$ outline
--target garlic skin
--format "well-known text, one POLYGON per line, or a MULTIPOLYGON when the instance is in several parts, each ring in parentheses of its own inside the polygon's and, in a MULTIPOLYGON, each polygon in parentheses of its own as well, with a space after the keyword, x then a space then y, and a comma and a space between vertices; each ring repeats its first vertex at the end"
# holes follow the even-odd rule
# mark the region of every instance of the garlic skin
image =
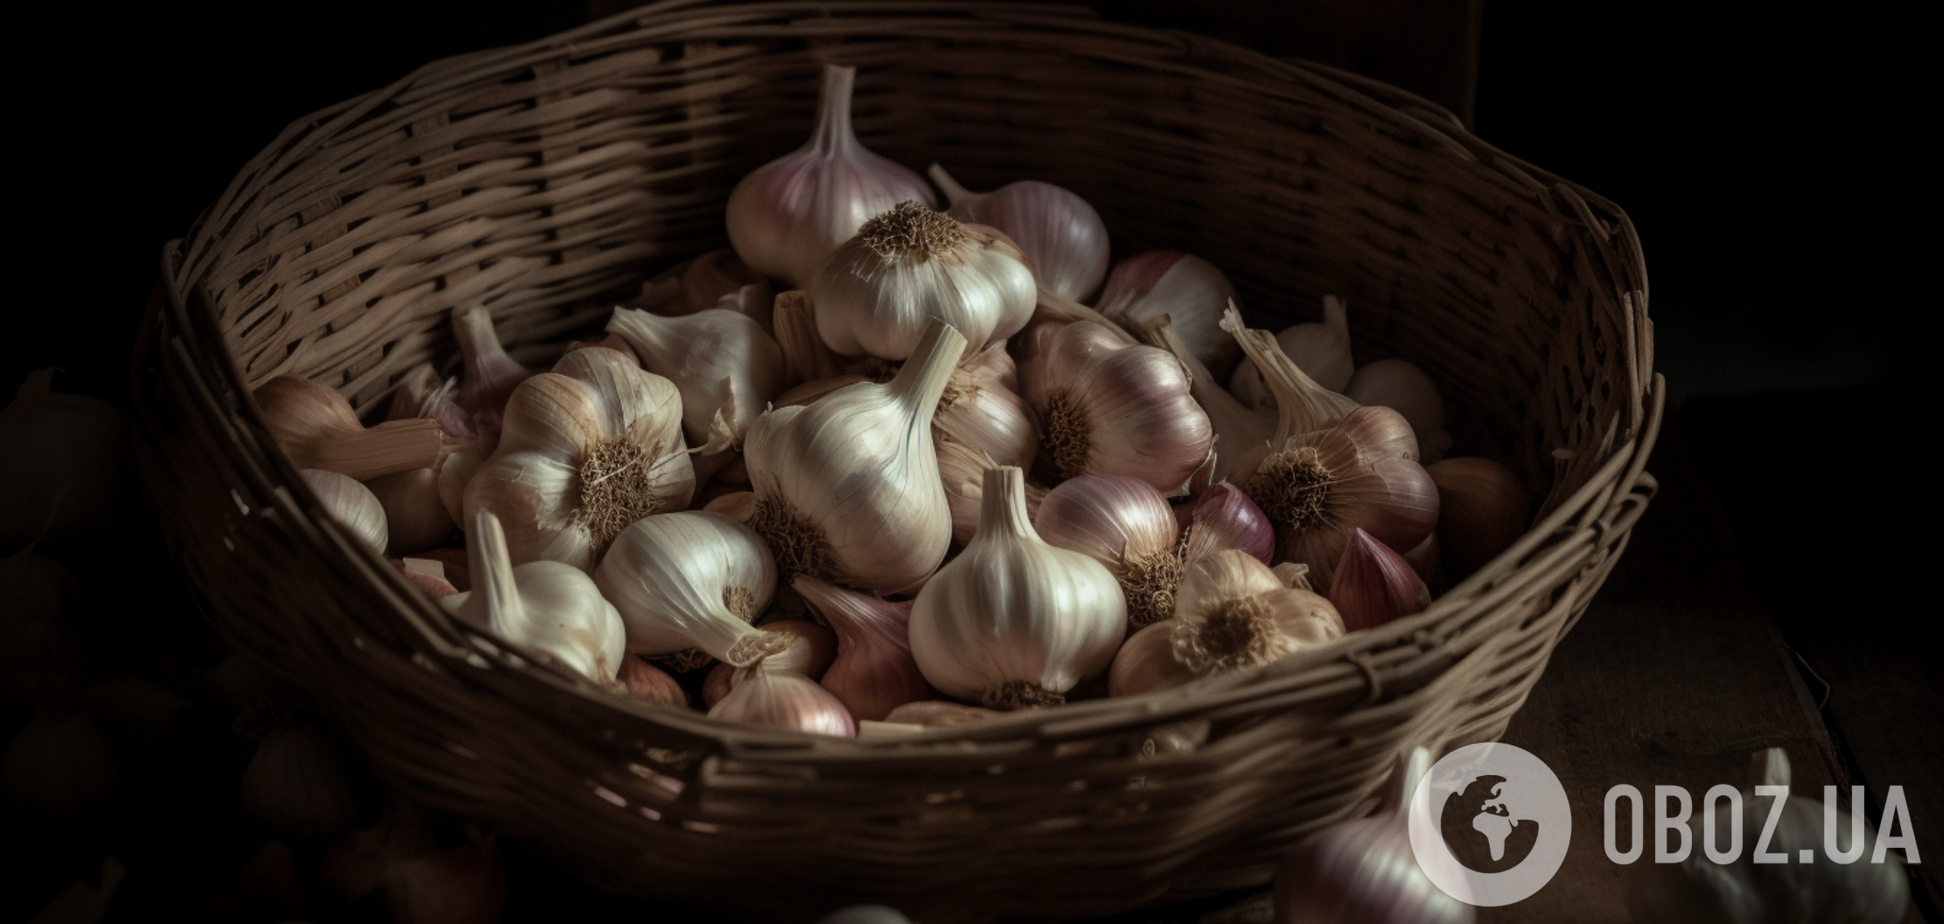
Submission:
POLYGON ((776 591, 776 566, 768 546, 751 529, 724 515, 704 511, 686 511, 650 516, 625 529, 594 573, 594 582, 615 606, 626 624, 628 652, 655 657, 698 648, 708 656, 735 664, 746 664, 787 647, 792 639, 757 629, 750 622, 768 607, 776 591))
POLYGON ((1030 468, 1035 458, 1039 437, 1025 400, 1019 396, 1015 363, 1002 344, 995 344, 964 360, 953 372, 932 420, 936 432, 986 454, 999 464, 1030 468))
POLYGON ((1146 626, 1130 636, 1117 653, 1110 669, 1108 680, 1109 696, 1125 696, 1180 686, 1199 678, 1174 656, 1173 643, 1174 625, 1166 620, 1146 626))
POLYGON ((599 684, 614 681, 623 665, 626 629, 616 608, 609 603, 584 571, 557 561, 535 561, 515 565, 510 557, 506 537, 495 514, 482 510, 475 514, 468 532, 468 559, 474 590, 441 598, 439 603, 457 618, 503 637, 544 663, 555 662, 599 684))
POLYGON ((857 730, 854 718, 836 698, 809 679, 788 671, 758 668, 736 684, 730 692, 707 713, 710 718, 750 725, 798 730, 812 733, 854 738, 857 730))
POLYGON ((606 329, 624 339, 639 358, 642 367, 673 382, 680 392, 683 429, 686 440, 697 448, 698 478, 705 478, 728 459, 726 451, 741 443, 753 421, 785 386, 782 354, 774 340, 750 317, 718 308, 678 317, 662 317, 634 309, 616 308, 606 329))
MULTIPOLYGON (((939 475, 945 491, 952 524, 952 539, 961 545, 970 542, 977 530, 982 506, 983 484, 986 471, 999 466, 998 462, 985 453, 948 437, 940 437, 936 442, 939 475)), ((1026 487, 1029 514, 1035 517, 1048 490, 1030 481, 1026 487)))
POLYGON ((388 546, 387 516, 380 500, 363 484, 345 475, 313 469, 302 469, 299 474, 311 489, 327 512, 357 538, 381 556, 388 546))
POLYGON ((646 372, 615 351, 591 347, 566 353, 553 370, 524 381, 508 403, 498 448, 487 464, 465 485, 464 506, 468 523, 480 510, 492 511, 503 524, 515 563, 547 559, 590 571, 616 536, 632 522, 658 512, 686 508, 697 483, 680 429, 681 400, 674 385, 662 376, 646 372))
POLYGON ((283 375, 266 382, 252 393, 267 429, 297 468, 330 471, 363 481, 384 475, 437 465, 453 446, 436 421, 429 419, 387 421, 366 429, 346 400, 336 392, 296 375, 283 375))
MULTIPOLYGON (((388 548, 395 552, 411 552, 432 548, 443 542, 455 530, 455 522, 441 495, 437 469, 429 467, 381 476, 366 483, 385 510, 388 530, 388 548)), ((456 379, 441 381, 429 363, 421 363, 402 376, 388 412, 388 420, 428 418, 435 419, 448 437, 465 441, 472 437, 465 413, 451 398, 457 387, 456 379)))
POLYGON ((680 708, 686 708, 688 704, 687 694, 672 676, 638 656, 624 655, 621 661, 622 665, 617 678, 629 697, 637 700, 680 708))
POLYGON ((1183 560, 1191 562, 1202 554, 1230 549, 1244 551, 1266 564, 1272 564, 1275 542, 1273 527, 1266 515, 1239 487, 1224 481, 1212 485, 1189 502, 1172 508, 1183 535, 1183 560))
POLYGON ((942 562, 951 540, 951 515, 941 478, 930 424, 933 413, 966 342, 963 335, 935 319, 918 349, 889 384, 862 382, 837 389, 809 405, 773 408, 762 415, 751 428, 743 449, 757 503, 751 524, 768 543, 785 578, 801 573, 880 593, 902 593, 922 583, 942 562))
POLYGON ((908 627, 913 601, 896 603, 846 590, 801 574, 791 584, 813 611, 827 620, 836 634, 836 656, 819 682, 859 720, 883 721, 895 708, 927 698, 931 691, 911 652, 908 627))
POLYGON ((1225 309, 1237 295, 1233 285, 1217 267, 1200 257, 1176 251, 1156 250, 1130 257, 1115 265, 1095 306, 1105 316, 1131 330, 1166 315, 1196 359, 1219 377, 1210 377, 1210 383, 1218 387, 1239 356, 1235 343, 1219 326, 1225 309))
POLYGON ((925 678, 944 694, 999 709, 1059 704, 1078 683, 1107 669, 1125 636, 1127 613, 1119 584, 1106 567, 1088 556, 1049 545, 1037 536, 1027 516, 1023 472, 1015 467, 997 467, 986 474, 980 529, 970 544, 925 585, 914 602, 909 629, 912 654, 925 678))
POLYGON ((914 725, 924 727, 948 727, 975 723, 1004 715, 999 711, 939 700, 926 700, 908 703, 892 710, 883 721, 890 723, 914 725))
MULTIPOLYGON (((1354 370, 1346 308, 1342 299, 1327 294, 1324 298, 1324 321, 1298 324, 1286 328, 1276 334, 1277 345, 1291 361, 1320 386, 1333 392, 1343 392, 1352 378, 1354 370)), ((1229 391, 1246 404, 1259 409, 1275 407, 1275 399, 1253 362, 1245 357, 1239 363, 1229 381, 1229 391)))
POLYGON ((958 184, 941 166, 934 163, 927 172, 949 200, 948 214, 959 221, 990 226, 1010 237, 1031 261, 1040 285, 1061 297, 1077 301, 1087 300, 1098 290, 1107 273, 1110 257, 1108 232, 1098 213, 1080 196, 1053 184, 1030 180, 1013 182, 989 193, 973 193, 958 184))
POLYGON ((861 225, 856 235, 839 246, 808 286, 818 333, 829 349, 843 356, 867 355, 886 360, 903 360, 914 353, 930 320, 941 319, 964 336, 973 352, 1010 337, 1028 324, 1039 292, 1031 264, 1013 242, 990 227, 964 224, 915 202, 900 202, 861 225))
POLYGON ((1037 532, 1048 544, 1085 554, 1109 568, 1121 585, 1131 625, 1137 629, 1172 617, 1175 603, 1174 592, 1182 577, 1180 531, 1173 511, 1158 491, 1142 480, 1118 476, 1083 476, 1066 481, 1049 491, 1032 519, 1037 532))
POLYGON ((1532 496, 1518 476, 1503 464, 1474 456, 1445 459, 1426 468, 1437 487, 1440 502, 1437 536, 1453 580, 1460 580, 1474 573, 1523 536, 1531 524, 1532 496))
POLYGON ((482 305, 462 305, 454 308, 451 317, 455 337, 461 350, 463 367, 457 403, 466 412, 471 429, 483 431, 484 449, 490 453, 494 445, 492 434, 500 428, 504 408, 516 388, 536 373, 509 357, 495 334, 490 313, 482 305))
POLYGON ((1170 639, 1175 659, 1199 677, 1256 667, 1343 636, 1343 619, 1325 597, 1288 586, 1268 567, 1243 551, 1224 551, 1202 557, 1193 564, 1180 585, 1170 639))
POLYGON ((1389 407, 1404 416, 1419 441, 1422 464, 1435 464, 1450 445, 1451 438, 1444 428, 1444 403, 1437 386, 1419 367, 1405 360, 1392 358, 1374 361, 1358 368, 1343 391, 1345 396, 1361 405, 1389 407))
POLYGON ((1024 356, 1018 371, 1022 395, 1033 410, 1041 439, 1038 469, 1050 483, 1082 475, 1123 475, 1145 481, 1169 497, 1187 493, 1191 479, 1206 468, 1215 439, 1209 417, 1191 397, 1188 371, 1174 356, 1153 347, 1122 344, 1104 328, 1088 321, 1065 324, 1036 324, 1021 337, 1024 356))
POLYGON ((856 68, 825 65, 814 134, 803 148, 760 167, 739 182, 729 197, 726 214, 727 232, 737 255, 749 268, 803 289, 841 244, 853 237, 867 220, 902 201, 936 203, 928 184, 914 172, 864 148, 853 133, 851 107, 856 68))
POLYGON ((1472 906, 1445 893, 1422 872, 1410 843, 1408 807, 1417 786, 1433 764, 1429 751, 1420 747, 1399 756, 1390 785, 1389 804, 1378 815, 1340 823, 1305 840, 1279 865, 1272 893, 1277 924, 1334 924, 1351 921, 1373 924, 1471 924, 1477 918, 1472 906))
POLYGON ((1334 573, 1328 597, 1343 619, 1347 631, 1357 631, 1377 626, 1424 611, 1431 604, 1431 593, 1416 571, 1404 557, 1359 528, 1354 530, 1334 573))

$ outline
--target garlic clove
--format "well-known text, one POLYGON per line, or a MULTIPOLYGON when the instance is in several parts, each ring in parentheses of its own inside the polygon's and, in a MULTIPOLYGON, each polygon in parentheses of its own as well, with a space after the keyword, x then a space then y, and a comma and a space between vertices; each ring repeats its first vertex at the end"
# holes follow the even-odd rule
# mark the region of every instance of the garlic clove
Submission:
POLYGON ((1182 549, 1176 517, 1166 500, 1148 482, 1120 476, 1083 476, 1066 481, 1048 492, 1032 520, 1041 538, 1055 546, 1086 554, 1110 569, 1121 585, 1131 625, 1136 629, 1171 617, 1174 609, 1174 593, 1182 574, 1182 549))
POLYGON ((1531 524, 1532 496, 1513 470, 1500 463, 1478 457, 1461 457, 1439 461, 1426 469, 1437 487, 1441 510, 1437 530, 1443 552, 1453 580, 1462 580, 1485 565, 1523 536, 1531 524))
POLYGON ((436 600, 459 593, 457 587, 445 577, 443 564, 435 560, 413 558, 391 559, 405 577, 436 600))
POLYGON ((814 134, 805 147, 762 166, 739 182, 728 199, 726 214, 727 233, 738 257, 754 270, 798 288, 804 287, 841 244, 853 237, 868 219, 902 201, 935 202, 929 187, 918 174, 864 148, 855 137, 851 120, 851 104, 856 68, 825 65, 814 134))
POLYGON ((1430 605, 1431 595, 1425 583, 1403 557, 1360 528, 1354 530, 1334 573, 1328 596, 1342 617, 1346 631, 1359 631, 1421 612, 1430 605))
POLYGON ((948 214, 960 221, 992 226, 1011 238, 1030 260, 1041 286, 1066 299, 1083 300, 1093 296, 1107 274, 1110 252, 1107 230, 1098 213, 1080 196, 1052 184, 1030 180, 1014 182, 988 193, 973 193, 960 186, 939 164, 933 164, 928 173, 950 201, 948 214))
POLYGON ((925 727, 949 727, 975 723, 1004 715, 1001 711, 936 700, 910 702, 892 709, 883 720, 888 723, 907 724, 925 727))
POLYGON ((440 495, 437 472, 431 468, 422 468, 375 478, 366 485, 384 511, 387 530, 387 549, 398 552, 414 552, 438 546, 452 535, 455 525, 440 495))
POLYGON ((1402 558, 1426 585, 1434 598, 1445 590, 1447 586, 1442 571, 1442 548, 1435 530, 1423 540, 1419 545, 1408 552, 1402 553, 1402 558))
POLYGON ((1173 649, 1173 624, 1167 620, 1148 625, 1131 635, 1115 656, 1108 678, 1108 692, 1110 696, 1126 696, 1179 686, 1199 678, 1176 658, 1173 649))
POLYGON ((629 655, 623 657, 618 679, 629 697, 638 700, 681 708, 686 708, 688 704, 687 694, 672 676, 637 656, 629 655))
POLYGON ((1215 458, 1210 473, 1210 480, 1219 482, 1231 478, 1233 472, 1243 468, 1240 461, 1253 451, 1267 445, 1275 430, 1274 417, 1249 407, 1219 386, 1218 381, 1174 329, 1170 318, 1163 316, 1135 327, 1141 340, 1174 356, 1188 371, 1191 396, 1208 417, 1216 437, 1214 445, 1215 458))
POLYGON ((1172 623, 1171 642, 1175 658, 1192 673, 1204 676, 1259 666, 1336 639, 1344 633, 1344 620, 1328 600, 1314 593, 1289 587, 1267 566, 1242 551, 1223 551, 1199 558, 1192 564, 1177 593, 1176 615, 1172 623))
POLYGON ((773 312, 774 334, 783 363, 784 380, 792 385, 791 391, 804 384, 833 378, 842 374, 845 361, 826 345, 817 331, 814 310, 807 291, 791 290, 776 295, 773 312))
POLYGON ((1096 306, 1103 315, 1132 330, 1166 315, 1196 360, 1222 378, 1210 377, 1211 385, 1225 380, 1239 353, 1235 341, 1220 328, 1224 310, 1236 296, 1234 286, 1220 270, 1202 258, 1176 251, 1156 250, 1130 257, 1116 264, 1102 291, 1096 306))
POLYGON ((708 714, 710 718, 752 725, 796 730, 820 734, 849 737, 856 736, 856 722, 840 701, 808 678, 783 670, 757 669, 739 681, 708 714))
POLYGON ((843 589, 801 574, 792 583, 812 611, 826 619, 837 636, 837 655, 821 678, 821 685, 846 706, 852 715, 861 720, 884 720, 895 708, 926 698, 931 691, 911 652, 908 630, 912 601, 897 603, 843 589))
MULTIPOLYGON (((1325 321, 1293 325, 1276 333, 1276 342, 1283 353, 1299 368, 1322 388, 1341 393, 1348 387, 1354 371, 1349 330, 1344 302, 1335 296, 1327 294, 1324 298, 1325 321)), ((1229 379, 1229 391, 1246 404, 1259 409, 1276 407, 1275 399, 1253 361, 1244 356, 1229 379)))
POLYGON ((1385 406, 1397 411, 1407 420, 1419 442, 1422 462, 1428 465, 1438 461, 1452 440, 1444 428, 1444 406, 1442 397, 1434 382, 1417 366, 1405 360, 1392 358, 1374 361, 1358 368, 1345 388, 1345 396, 1359 404, 1385 406))
POLYGON ((1189 502, 1173 508, 1173 513, 1183 534, 1184 560, 1189 561, 1209 552, 1234 549, 1246 552, 1266 564, 1271 564, 1275 545, 1273 528, 1266 515, 1241 489, 1227 481, 1212 485, 1189 502))
POLYGON ((385 510, 379 498, 368 488, 354 479, 334 472, 303 468, 299 474, 317 497, 323 509, 373 551, 381 555, 387 550, 389 529, 385 510))
POLYGON ((1031 264, 1013 242, 992 227, 962 223, 910 200, 874 216, 834 252, 808 286, 819 336, 832 351, 845 356, 867 355, 886 360, 903 360, 912 354, 933 318, 944 321, 964 336, 971 353, 1016 334, 1031 318, 1039 293, 1031 264))
POLYGON ((455 307, 451 315, 454 334, 461 351, 463 367, 457 402, 466 413, 473 429, 493 430, 498 428, 505 405, 516 388, 535 373, 508 356, 497 337, 489 311, 482 305, 468 304, 455 307))

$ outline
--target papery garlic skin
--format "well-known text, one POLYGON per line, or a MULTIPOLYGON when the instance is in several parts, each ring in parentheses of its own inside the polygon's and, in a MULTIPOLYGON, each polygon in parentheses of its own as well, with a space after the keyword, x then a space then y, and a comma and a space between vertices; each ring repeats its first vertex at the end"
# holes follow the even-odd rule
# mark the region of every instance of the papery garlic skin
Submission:
POLYGON ((1410 563, 1361 528, 1356 528, 1345 548, 1333 575, 1328 597, 1343 619, 1347 632, 1371 628, 1426 610, 1432 601, 1429 589, 1410 563))
POLYGON ((914 172, 864 148, 855 136, 851 121, 851 104, 856 68, 825 65, 815 132, 805 147, 760 167, 739 182, 729 197, 726 214, 727 232, 737 254, 749 267, 797 288, 805 287, 839 245, 850 239, 867 220, 902 201, 936 203, 929 186, 914 172))
POLYGON ((388 421, 365 428, 343 395, 296 375, 281 375, 259 386, 252 394, 265 427, 297 468, 331 471, 362 481, 388 474, 436 465, 455 445, 433 419, 412 419, 388 421))
POLYGON ((681 432, 681 400, 674 385, 609 349, 589 348, 566 353, 553 370, 524 381, 507 404, 502 434, 494 456, 466 485, 464 503, 468 521, 480 510, 492 510, 503 524, 514 561, 557 560, 590 571, 612 541, 629 524, 657 512, 686 508, 694 491, 695 477, 681 432))
POLYGON ((1237 295, 1233 285, 1217 267, 1200 257, 1176 251, 1156 250, 1130 257, 1115 265, 1095 306, 1103 315, 1131 329, 1166 315, 1198 361, 1212 371, 1211 384, 1219 385, 1235 362, 1239 352, 1233 340, 1219 327, 1224 310, 1237 295))
POLYGON ((482 510, 473 517, 467 534, 469 565, 474 590, 441 598, 441 605, 460 619, 497 634, 540 659, 556 662, 597 683, 614 681, 622 666, 626 631, 620 615, 582 570, 557 561, 537 561, 513 565, 501 525, 493 512, 482 510))
POLYGON ((687 694, 672 676, 638 656, 625 655, 617 678, 629 697, 638 700, 685 709, 688 705, 687 694))
POLYGON ((972 351, 1013 336, 1030 321, 1039 294, 1032 267, 1015 244, 992 228, 964 224, 915 202, 901 202, 865 223, 854 237, 839 246, 808 286, 817 328, 824 343, 839 355, 901 360, 913 354, 930 320, 941 319, 963 335, 972 351))
POLYGON ((1406 360, 1392 358, 1373 361, 1357 369, 1343 390, 1346 397, 1359 404, 1389 407, 1402 415, 1411 426, 1419 444, 1421 463, 1428 465, 1440 460, 1451 439, 1444 427, 1444 402, 1437 386, 1423 370, 1406 360))
POLYGON ((1066 324, 1038 323, 1023 334, 1023 358, 1018 371, 1022 395, 1034 412, 1041 440, 1038 469, 1051 483, 1085 474, 1130 476, 1148 482, 1168 497, 1187 493, 1192 477, 1207 468, 1215 434, 1208 416, 1192 398, 1187 370, 1174 356, 1153 347, 1124 344, 1097 323, 1077 322, 1066 324))
MULTIPOLYGON (((453 533, 456 524, 441 495, 437 469, 429 467, 381 476, 366 483, 386 511, 389 551, 410 552, 436 547, 453 533)), ((421 363, 402 376, 388 412, 388 420, 427 418, 436 420, 447 436, 468 442, 472 441, 466 413, 450 398, 457 388, 457 380, 441 381, 429 363, 421 363)))
POLYGON ((1081 302, 1091 297, 1100 287, 1108 271, 1110 248, 1106 226, 1096 211, 1083 198, 1059 186, 1034 180, 1017 181, 987 193, 973 193, 960 186, 939 164, 933 164, 928 172, 949 200, 948 214, 957 220, 994 227, 1015 242, 1030 260, 1041 286, 1061 297, 1081 302))
POLYGON ((645 370, 668 378, 681 392, 684 438, 703 455, 718 453, 739 444, 753 421, 784 388, 782 355, 775 341, 747 316, 718 308, 678 317, 663 317, 634 309, 615 308, 607 329, 628 342, 645 370))
POLYGON ((794 579, 793 586, 812 610, 825 618, 837 634, 837 655, 819 682, 859 720, 883 721, 894 708, 927 698, 930 689, 911 652, 908 630, 912 601, 896 603, 849 591, 801 574, 794 579))
POLYGON ((789 729, 836 736, 853 737, 857 734, 855 720, 837 699, 808 678, 786 671, 758 668, 737 684, 708 714, 710 718, 750 725, 789 729))
POLYGON ((1003 344, 995 344, 963 361, 953 372, 933 418, 935 431, 989 456, 998 464, 1030 468, 1034 460, 1039 438, 1026 402, 1017 393, 1016 365, 1003 344))
POLYGON ((1058 704, 1081 681, 1106 671, 1125 636, 1127 615, 1119 584, 1105 566, 1087 556, 1047 544, 1035 534, 1026 511, 1023 471, 1013 467, 998 467, 986 474, 980 530, 971 543, 924 586, 914 602, 909 629, 912 654, 926 679, 944 694, 999 709, 1058 704))
POLYGON ((1224 551, 1196 559, 1178 589, 1171 639, 1175 658, 1191 672, 1204 676, 1259 666, 1343 636, 1344 621, 1327 599, 1314 593, 1289 587, 1267 566, 1241 551, 1224 551))
POLYGON ((503 409, 515 389, 535 373, 513 359, 505 352, 494 330, 490 313, 483 305, 456 306, 451 316, 455 336, 462 354, 463 372, 456 402, 468 414, 468 423, 473 429, 487 431, 484 445, 488 453, 494 448, 490 433, 500 428, 503 409))
POLYGON ((672 654, 695 648, 716 659, 746 664, 789 643, 758 651, 737 650, 746 637, 762 633, 750 624, 770 603, 776 590, 776 566, 768 546, 749 527, 721 514, 703 511, 683 511, 647 517, 624 529, 594 573, 594 582, 617 609, 626 625, 628 652, 651 656, 672 654))
POLYGON ((313 469, 301 469, 300 474, 327 511, 357 538, 379 555, 385 554, 388 546, 388 530, 386 513, 378 498, 365 485, 350 477, 332 472, 313 469))
MULTIPOLYGON (((1325 321, 1291 325, 1276 334, 1276 341, 1283 353, 1300 369, 1320 386, 1331 391, 1343 392, 1350 382, 1354 371, 1346 309, 1342 300, 1334 296, 1324 296, 1325 321)), ((1229 380, 1229 391, 1245 403, 1255 408, 1275 408, 1275 398, 1251 359, 1243 357, 1229 380)))
POLYGON ((801 573, 883 593, 905 592, 923 582, 942 562, 951 540, 951 513, 940 477, 931 426, 933 412, 965 344, 963 335, 935 320, 922 344, 889 384, 861 382, 831 392, 809 405, 775 408, 760 416, 751 429, 743 448, 757 502, 751 524, 766 539, 786 577, 801 573))
POLYGON ((1088 555, 1109 568, 1122 586, 1131 625, 1136 629, 1173 617, 1176 587, 1183 576, 1180 531, 1173 511, 1159 492, 1146 482, 1122 476, 1083 476, 1068 480, 1047 493, 1033 519, 1036 532, 1049 544, 1088 555))

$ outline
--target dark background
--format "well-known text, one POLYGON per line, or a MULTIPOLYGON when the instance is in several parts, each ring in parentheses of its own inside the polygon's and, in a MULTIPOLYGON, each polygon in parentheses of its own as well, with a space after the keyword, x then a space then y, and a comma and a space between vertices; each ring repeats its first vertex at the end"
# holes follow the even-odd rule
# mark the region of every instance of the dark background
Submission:
MULTIPOLYGON (((1320 57, 1417 90, 1468 116, 1478 136, 1515 156, 1597 191, 1625 208, 1638 226, 1650 274, 1657 361, 1670 386, 1666 438, 1688 454, 1730 518, 1740 549, 1728 549, 1831 701, 1825 715, 1837 737, 1895 735, 1899 722, 1934 722, 1938 688, 1920 670, 1938 659, 1918 639, 1918 626, 1938 618, 1926 577, 1934 479, 1922 446, 1903 446, 1930 424, 1926 320, 1939 302, 1931 290, 1931 149, 1915 137, 1923 110, 1902 99, 1923 56, 1910 49, 1912 26, 1859 14, 1749 15, 1687 3, 1580 4, 1489 0, 1482 4, 1389 1, 1366 4, 1315 3, 1319 29, 1275 29, 1273 4, 1107 3, 1112 16, 1221 34, 1275 53, 1320 57), (1440 67, 1427 65, 1423 49, 1443 49, 1440 67)), ((55 387, 127 404, 129 354, 165 240, 180 236, 235 172, 285 125, 319 108, 384 85, 437 57, 533 39, 583 22, 587 7, 573 3, 348 2, 329 4, 152 6, 112 15, 80 3, 47 8, 13 33, 15 241, 8 333, 0 339, 0 384, 18 382, 29 368, 60 365, 55 387)), ((200 620, 175 588, 160 587, 144 630, 193 638, 200 620)), ((136 540, 130 554, 158 554, 136 540)))

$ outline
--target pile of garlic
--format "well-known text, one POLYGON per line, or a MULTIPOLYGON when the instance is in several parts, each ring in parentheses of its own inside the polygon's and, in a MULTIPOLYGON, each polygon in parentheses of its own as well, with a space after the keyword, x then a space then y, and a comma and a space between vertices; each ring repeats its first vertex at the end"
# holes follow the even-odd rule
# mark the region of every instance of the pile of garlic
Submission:
POLYGON ((811 142, 747 176, 730 196, 725 223, 733 246, 670 269, 613 312, 603 339, 573 343, 550 369, 525 368, 500 347, 487 306, 463 305, 451 319, 461 358, 454 378, 424 366, 401 378, 388 420, 366 428, 334 392, 297 378, 276 379, 256 395, 265 419, 348 544, 370 545, 459 618, 526 655, 622 695, 730 720, 841 736, 956 723, 1093 696, 1139 694, 1259 666, 1425 609, 1447 577, 1460 578, 1509 546, 1528 526, 1532 498, 1506 466, 1479 458, 1447 458, 1441 396, 1423 371, 1398 358, 1354 365, 1346 306, 1326 297, 1321 321, 1274 333, 1245 328, 1230 281, 1209 260, 1168 250, 1134 254, 1113 265, 1102 218, 1073 192, 1030 179, 975 195, 933 165, 947 211, 918 174, 862 148, 849 123, 852 68, 828 67, 811 142))

